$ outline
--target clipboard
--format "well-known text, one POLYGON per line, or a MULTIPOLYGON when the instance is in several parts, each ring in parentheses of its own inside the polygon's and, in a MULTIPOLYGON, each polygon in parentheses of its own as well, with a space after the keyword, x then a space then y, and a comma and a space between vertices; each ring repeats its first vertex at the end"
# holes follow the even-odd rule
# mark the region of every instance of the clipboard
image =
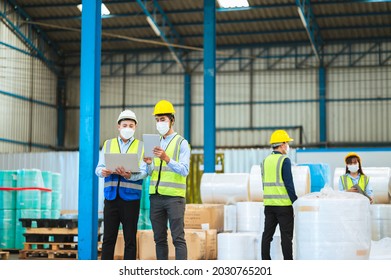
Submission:
POLYGON ((138 155, 134 153, 123 153, 125 154, 117 153, 105 153, 104 155, 106 168, 114 172, 116 168, 123 166, 126 171, 130 171, 134 173, 140 172, 138 155))
POLYGON ((151 158, 155 157, 154 153, 153 152, 154 147, 159 146, 160 148, 160 138, 161 138, 159 134, 143 134, 144 153, 144 157, 151 157, 151 158))

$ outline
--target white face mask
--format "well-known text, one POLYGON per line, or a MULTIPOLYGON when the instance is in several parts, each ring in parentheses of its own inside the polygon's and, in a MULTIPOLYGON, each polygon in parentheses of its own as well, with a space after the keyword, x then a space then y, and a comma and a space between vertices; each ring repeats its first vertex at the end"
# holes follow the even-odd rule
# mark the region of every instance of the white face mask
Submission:
POLYGON ((169 122, 157 122, 156 125, 157 130, 161 136, 163 136, 168 132, 170 128, 169 126, 169 122))
POLYGON ((286 151, 285 149, 287 155, 288 153, 289 155, 290 148, 289 144, 286 145, 286 151))
POLYGON ((123 128, 120 130, 120 134, 123 138, 127 140, 131 138, 131 136, 132 138, 135 132, 132 128, 123 128))
POLYGON ((347 165, 349 171, 354 173, 358 171, 359 169, 359 164, 353 164, 351 165, 347 165))

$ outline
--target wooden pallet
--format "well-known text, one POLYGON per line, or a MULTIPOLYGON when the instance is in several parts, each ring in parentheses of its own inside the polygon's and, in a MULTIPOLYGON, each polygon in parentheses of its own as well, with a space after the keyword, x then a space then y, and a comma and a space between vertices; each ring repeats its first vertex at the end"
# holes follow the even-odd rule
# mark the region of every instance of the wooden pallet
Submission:
POLYGON ((41 249, 38 249, 34 250, 21 250, 19 253, 19 259, 59 259, 63 260, 66 259, 73 260, 77 259, 78 254, 77 250, 62 250, 58 251, 41 249))
POLYGON ((24 245, 24 249, 22 249, 26 251, 33 250, 39 250, 43 249, 55 251, 70 250, 77 250, 78 248, 77 243, 65 243, 47 242, 25 242, 24 245))
POLYGON ((8 260, 9 258, 10 252, 6 251, 0 251, 0 259, 4 260, 8 260))

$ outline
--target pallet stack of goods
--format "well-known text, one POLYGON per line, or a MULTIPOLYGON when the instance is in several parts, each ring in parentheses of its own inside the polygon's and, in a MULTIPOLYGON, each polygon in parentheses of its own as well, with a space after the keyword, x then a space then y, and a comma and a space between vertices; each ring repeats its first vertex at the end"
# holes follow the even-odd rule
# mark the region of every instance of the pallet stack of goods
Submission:
MULTIPOLYGON (((25 229, 19 219, 59 218, 61 209, 61 195, 62 191, 61 174, 37 169, 21 169, 19 170, 0 170, 0 249, 11 251, 19 250, 24 248, 25 236, 24 237, 25 229)), ((33 223, 32 227, 37 226, 33 223)))
MULTIPOLYGON (((19 259, 78 259, 78 219, 71 218, 67 219, 63 218, 59 219, 36 219, 24 218, 19 220, 25 229, 24 235, 26 242, 24 242, 23 250, 19 251, 19 259), (34 223, 37 227, 32 227, 34 223)), ((103 220, 100 218, 98 228, 98 241, 101 237, 100 228, 103 220)), ((97 248, 98 252, 98 257, 101 250, 101 244, 99 241, 97 248)))

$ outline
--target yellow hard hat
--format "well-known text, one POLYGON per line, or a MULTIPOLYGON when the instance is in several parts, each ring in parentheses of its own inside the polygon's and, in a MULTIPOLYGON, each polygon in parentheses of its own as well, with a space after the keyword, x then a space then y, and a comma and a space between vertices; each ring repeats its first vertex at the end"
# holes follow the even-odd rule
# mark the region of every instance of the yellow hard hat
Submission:
POLYGON ((295 140, 291 138, 290 137, 286 131, 284 130, 277 130, 273 132, 270 138, 270 142, 268 143, 272 144, 288 142, 295 140))
POLYGON ((175 114, 175 111, 173 105, 169 101, 165 100, 160 100, 155 106, 154 110, 153 115, 168 114, 175 114))
POLYGON ((361 159, 359 155, 358 154, 354 152, 352 152, 348 153, 345 157, 345 163, 347 163, 347 159, 351 157, 357 157, 359 162, 360 163, 361 163, 361 159))

